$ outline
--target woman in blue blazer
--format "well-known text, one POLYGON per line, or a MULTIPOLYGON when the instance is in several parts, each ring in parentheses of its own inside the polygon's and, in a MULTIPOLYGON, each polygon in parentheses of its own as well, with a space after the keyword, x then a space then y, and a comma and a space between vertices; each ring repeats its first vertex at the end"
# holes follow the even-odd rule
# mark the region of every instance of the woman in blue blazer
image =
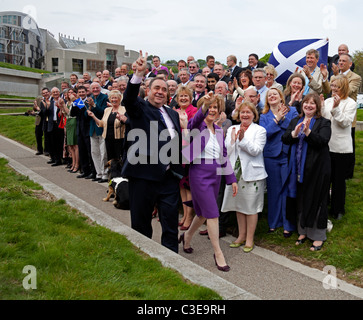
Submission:
POLYGON ((274 87, 267 91, 265 106, 262 112, 259 124, 266 129, 267 135, 267 141, 264 150, 265 168, 268 174, 267 181, 268 218, 269 232, 273 232, 279 227, 283 226, 284 230, 284 236, 289 237, 296 228, 286 218, 286 197, 282 192, 283 186, 288 176, 288 154, 289 146, 284 144, 281 139, 289 125, 290 121, 299 114, 294 107, 287 107, 282 92, 274 87))

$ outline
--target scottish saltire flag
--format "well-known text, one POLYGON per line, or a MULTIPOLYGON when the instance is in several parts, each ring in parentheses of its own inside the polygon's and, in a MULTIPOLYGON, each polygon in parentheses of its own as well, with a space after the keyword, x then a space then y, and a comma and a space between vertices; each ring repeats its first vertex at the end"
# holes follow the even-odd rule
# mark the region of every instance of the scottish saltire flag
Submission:
POLYGON ((81 109, 84 107, 85 107, 85 105, 81 98, 79 98, 73 102, 74 105, 81 109))
POLYGON ((297 67, 302 68, 306 63, 306 52, 311 49, 315 49, 319 51, 320 55, 318 66, 322 63, 327 65, 328 61, 328 47, 329 43, 328 39, 306 39, 302 40, 294 40, 282 42, 274 48, 269 60, 269 63, 274 66, 278 74, 276 81, 281 84, 285 85, 290 75, 295 71, 297 67))

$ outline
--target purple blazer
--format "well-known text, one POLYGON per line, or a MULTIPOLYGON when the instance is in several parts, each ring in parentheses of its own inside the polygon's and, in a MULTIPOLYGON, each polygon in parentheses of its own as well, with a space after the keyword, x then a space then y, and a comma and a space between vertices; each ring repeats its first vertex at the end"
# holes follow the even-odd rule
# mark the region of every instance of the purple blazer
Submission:
MULTIPOLYGON (((160 69, 164 70, 168 72, 168 76, 169 75, 169 71, 167 67, 160 65, 160 69)), ((158 74, 158 70, 155 68, 153 68, 152 71, 156 76, 158 74)))
MULTIPOLYGON (((210 133, 204 120, 208 114, 208 110, 204 115, 201 107, 197 112, 192 119, 189 120, 187 128, 190 130, 190 144, 183 149, 182 152, 183 156, 186 160, 186 162, 192 165, 203 165, 205 164, 192 163, 202 152, 207 144, 210 137, 210 133)), ((222 169, 221 175, 225 175, 226 184, 231 184, 237 181, 233 170, 227 154, 227 150, 225 146, 224 139, 223 129, 222 129, 214 123, 214 128, 216 133, 216 137, 221 150, 223 150, 220 155, 219 159, 217 159, 222 169)))

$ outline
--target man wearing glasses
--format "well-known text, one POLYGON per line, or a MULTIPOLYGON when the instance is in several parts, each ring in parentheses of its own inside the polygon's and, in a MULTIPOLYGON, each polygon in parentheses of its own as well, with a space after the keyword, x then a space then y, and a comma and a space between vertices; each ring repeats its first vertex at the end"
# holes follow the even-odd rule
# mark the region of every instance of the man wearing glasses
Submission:
POLYGON ((196 74, 201 73, 202 73, 199 69, 199 65, 197 61, 194 60, 189 63, 189 72, 190 74, 189 81, 194 81, 194 78, 196 74))

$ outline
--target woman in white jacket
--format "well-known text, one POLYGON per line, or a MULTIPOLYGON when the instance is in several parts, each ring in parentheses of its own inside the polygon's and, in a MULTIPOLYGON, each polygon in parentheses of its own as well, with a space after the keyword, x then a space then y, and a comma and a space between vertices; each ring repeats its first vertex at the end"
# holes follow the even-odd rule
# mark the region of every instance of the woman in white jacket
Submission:
POLYGON ((331 121, 332 134, 330 139, 329 146, 331 161, 331 215, 337 219, 341 219, 345 212, 346 180, 349 176, 350 158, 353 151, 353 145, 351 131, 352 126, 357 110, 357 105, 355 101, 349 97, 349 85, 348 78, 344 75, 339 75, 334 77, 331 83, 332 97, 322 102, 322 112, 323 116, 331 121))
POLYGON ((258 212, 262 212, 264 203, 264 199, 265 179, 267 175, 264 164, 263 151, 266 141, 266 130, 254 122, 258 122, 258 112, 253 104, 249 102, 242 102, 242 98, 238 98, 236 102, 238 113, 236 112, 234 117, 239 120, 242 124, 233 126, 228 129, 225 141, 229 158, 238 182, 239 191, 237 197, 232 197, 233 193, 230 186, 226 186, 222 208, 222 212, 236 211, 239 231, 239 237, 229 246, 233 248, 237 248, 244 244, 244 251, 248 252, 252 251, 254 244, 254 235, 258 219, 258 212))

